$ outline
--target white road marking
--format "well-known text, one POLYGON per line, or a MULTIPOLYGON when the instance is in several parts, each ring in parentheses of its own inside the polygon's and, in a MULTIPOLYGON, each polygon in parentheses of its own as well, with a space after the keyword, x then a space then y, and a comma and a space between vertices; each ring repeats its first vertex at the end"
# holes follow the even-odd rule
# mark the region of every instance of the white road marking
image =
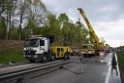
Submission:
POLYGON ((106 56, 110 56, 108 57, 108 61, 107 65, 109 66, 108 70, 106 74, 107 74, 105 79, 105 83, 109 83, 111 73, 112 65, 111 67, 112 58, 112 54, 110 54, 106 56))

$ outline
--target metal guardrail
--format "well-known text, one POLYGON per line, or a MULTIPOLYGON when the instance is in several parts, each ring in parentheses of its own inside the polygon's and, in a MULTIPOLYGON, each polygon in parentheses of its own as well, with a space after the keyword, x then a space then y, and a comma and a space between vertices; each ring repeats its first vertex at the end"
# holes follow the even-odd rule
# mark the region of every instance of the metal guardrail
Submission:
MULTIPOLYGON (((23 67, 23 68, 19 66, 21 65, 11 66, 11 70, 9 70, 9 67, 2 68, 2 71, 0 67, 0 76, 11 73, 13 73, 17 72, 31 69, 36 68, 43 66, 49 65, 61 62, 61 60, 60 60, 58 61, 57 61, 45 63, 41 64, 43 63, 39 64, 34 64, 36 65, 27 64, 29 65, 24 67, 26 68, 23 67), (12 68, 14 69, 16 70, 12 70, 12 68), (30 67, 27 66, 31 65, 30 66, 30 67), (16 69, 14 68, 15 66, 16 68, 16 69), (6 70, 8 71, 3 71, 6 70), (17 67, 18 67, 19 68, 17 68, 17 67)), ((62 59, 62 61, 63 61, 63 60, 62 59)), ((24 65, 25 65, 25 64, 24 63, 24 65)))
POLYGON ((29 79, 30 78, 40 75, 42 75, 55 70, 63 67, 63 65, 73 62, 73 60, 66 60, 68 61, 63 61, 56 63, 48 64, 36 67, 32 68, 29 68, 17 71, 10 72, 6 73, 0 74, 0 83, 19 83, 29 79))

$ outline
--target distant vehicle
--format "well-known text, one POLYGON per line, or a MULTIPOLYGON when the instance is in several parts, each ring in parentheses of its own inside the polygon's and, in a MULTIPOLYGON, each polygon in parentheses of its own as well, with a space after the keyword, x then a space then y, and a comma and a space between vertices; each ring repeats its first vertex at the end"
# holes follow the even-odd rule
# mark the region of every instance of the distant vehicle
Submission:
POLYGON ((85 54, 89 55, 87 54, 92 55, 99 55, 100 50, 101 51, 104 51, 105 47, 104 43, 100 41, 98 37, 92 27, 87 17, 86 16, 86 15, 82 8, 78 8, 79 11, 84 19, 84 20, 86 23, 88 27, 90 35, 91 41, 90 42, 92 43, 89 43, 89 42, 84 45, 81 46, 83 47, 84 46, 87 48, 82 48, 82 49, 81 53, 84 54, 85 54), (90 45, 89 46, 89 44, 90 44, 90 45), (91 46, 91 44, 92 44, 92 45, 91 46), (90 47, 90 48, 89 49, 89 47, 90 47))
POLYGON ((107 43, 106 46, 105 50, 106 54, 109 53, 110 53, 111 49, 111 48, 107 43))
POLYGON ((52 61, 56 59, 57 58, 58 58, 70 59, 70 55, 71 51, 70 53, 71 48, 67 46, 52 46, 51 48, 50 43, 51 45, 50 40, 53 40, 53 36, 52 38, 50 37, 45 37, 36 35, 34 36, 33 36, 29 38, 26 40, 25 39, 24 46, 24 55, 30 62, 41 61, 41 62, 52 61))
POLYGON ((95 53, 94 46, 91 44, 83 44, 81 48, 81 54, 83 54, 85 56, 93 56, 95 53))
POLYGON ((70 50, 72 50, 71 55, 74 56, 79 56, 80 54, 80 50, 77 46, 76 48, 74 47, 70 50))

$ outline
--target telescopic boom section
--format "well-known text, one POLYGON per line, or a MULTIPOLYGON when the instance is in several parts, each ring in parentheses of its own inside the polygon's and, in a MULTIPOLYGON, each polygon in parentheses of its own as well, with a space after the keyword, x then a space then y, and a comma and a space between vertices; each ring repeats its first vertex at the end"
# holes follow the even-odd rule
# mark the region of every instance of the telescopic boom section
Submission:
POLYGON ((95 32, 92 27, 88 19, 87 18, 85 13, 82 8, 78 8, 78 9, 80 12, 86 23, 89 29, 90 35, 95 41, 92 42, 100 43, 99 42, 99 40, 96 34, 95 33, 95 32))

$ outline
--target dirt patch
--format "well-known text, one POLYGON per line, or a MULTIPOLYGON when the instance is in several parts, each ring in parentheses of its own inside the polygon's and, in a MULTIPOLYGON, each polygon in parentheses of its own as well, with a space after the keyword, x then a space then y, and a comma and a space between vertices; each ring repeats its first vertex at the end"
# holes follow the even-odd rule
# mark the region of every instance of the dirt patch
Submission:
POLYGON ((23 50, 24 41, 10 40, 0 40, 0 53, 3 52, 4 52, 9 48, 15 48, 17 50, 23 50))

